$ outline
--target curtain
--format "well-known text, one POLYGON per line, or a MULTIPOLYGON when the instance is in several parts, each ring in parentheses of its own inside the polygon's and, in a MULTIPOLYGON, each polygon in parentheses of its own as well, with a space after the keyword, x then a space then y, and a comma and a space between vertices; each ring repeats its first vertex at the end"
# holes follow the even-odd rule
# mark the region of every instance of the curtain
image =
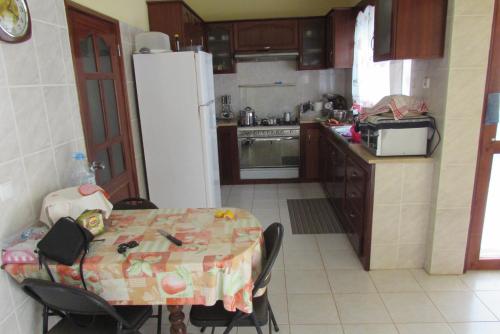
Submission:
POLYGON ((354 57, 352 81, 352 88, 354 108, 360 109, 366 107, 371 107, 376 104, 379 100, 385 96, 390 95, 391 91, 390 82, 390 61, 380 62, 375 63, 373 60, 373 47, 375 19, 375 6, 367 6, 365 10, 359 13, 356 20, 354 51, 354 57))

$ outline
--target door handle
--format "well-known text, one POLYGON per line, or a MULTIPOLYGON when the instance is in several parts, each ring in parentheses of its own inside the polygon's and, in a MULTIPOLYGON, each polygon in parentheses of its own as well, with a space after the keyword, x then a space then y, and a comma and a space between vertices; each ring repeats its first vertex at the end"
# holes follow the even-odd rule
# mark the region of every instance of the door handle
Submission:
POLYGON ((94 161, 90 164, 90 168, 94 173, 97 170, 101 170, 105 169, 105 164, 103 162, 99 161, 94 161))

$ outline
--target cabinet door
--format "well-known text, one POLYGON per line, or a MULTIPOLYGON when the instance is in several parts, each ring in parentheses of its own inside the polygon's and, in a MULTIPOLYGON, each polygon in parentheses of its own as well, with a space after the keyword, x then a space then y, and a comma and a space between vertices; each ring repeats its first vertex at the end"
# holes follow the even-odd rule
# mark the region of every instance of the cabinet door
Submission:
POLYGON ((322 16, 321 18, 301 19, 299 23, 300 43, 299 54, 300 52, 299 67, 300 70, 319 69, 325 68, 325 54, 326 50, 325 39, 325 20, 322 16))
MULTIPOLYGON (((374 61, 392 59, 393 49, 393 24, 394 4, 394 0, 376 0, 375 22, 374 41, 374 61)), ((417 25, 414 29, 421 29, 417 25)))
POLYGON ((332 11, 327 15, 326 20, 326 67, 329 68, 333 68, 334 66, 334 60, 333 56, 334 52, 335 36, 334 31, 335 21, 334 12, 332 11))
POLYGON ((237 126, 221 126, 217 128, 218 140, 218 144, 219 166, 221 185, 229 185, 239 183, 239 157, 238 153, 237 130, 237 126))
POLYGON ((234 30, 235 36, 235 51, 242 51, 298 50, 298 21, 295 19, 287 19, 285 20, 276 20, 248 21, 236 22, 234 30))
POLYGON ((207 29, 207 51, 213 55, 213 65, 214 73, 235 73, 235 67, 233 51, 233 25, 230 23, 226 24, 222 23, 220 24, 208 24, 207 29))
POLYGON ((301 177, 306 180, 317 180, 319 177, 319 144, 320 130, 316 126, 312 127, 306 126, 301 127, 301 177))
POLYGON ((332 183, 331 188, 333 205, 339 213, 344 211, 344 205, 346 190, 346 156, 343 150, 341 150, 338 146, 334 145, 331 157, 332 161, 332 183))

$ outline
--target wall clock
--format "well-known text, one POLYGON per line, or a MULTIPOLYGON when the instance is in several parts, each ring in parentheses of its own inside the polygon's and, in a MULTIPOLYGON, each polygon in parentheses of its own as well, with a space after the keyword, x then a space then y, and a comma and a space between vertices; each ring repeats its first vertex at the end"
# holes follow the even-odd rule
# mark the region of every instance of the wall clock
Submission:
POLYGON ((30 38, 31 34, 31 21, 28 6, 25 0, 0 0, 0 40, 11 43, 15 43, 24 41, 30 38))

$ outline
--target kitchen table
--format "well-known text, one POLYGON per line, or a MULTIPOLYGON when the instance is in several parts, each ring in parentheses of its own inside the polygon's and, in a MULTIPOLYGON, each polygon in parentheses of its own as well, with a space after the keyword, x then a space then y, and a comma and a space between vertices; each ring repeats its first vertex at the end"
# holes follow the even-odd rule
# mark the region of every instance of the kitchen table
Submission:
MULTIPOLYGON (((224 218, 216 218, 216 209, 160 209, 153 210, 113 211, 110 218, 106 223, 106 232, 98 237, 92 243, 84 265, 84 275, 89 290, 99 295, 113 305, 167 305, 170 312, 171 333, 186 333, 186 327, 184 323, 183 305, 213 305, 217 300, 222 300, 226 309, 230 311, 240 310, 246 312, 252 312, 252 295, 253 281, 260 272, 263 247, 263 232, 259 221, 247 211, 239 209, 231 209, 235 215, 234 219, 224 218), (117 251, 118 245, 136 240, 140 245, 120 255, 117 251), (182 240, 183 245, 178 247, 157 232, 159 228, 182 240)), ((35 264, 8 264, 3 267, 13 278, 20 282, 27 278, 49 279, 46 271, 35 264)), ((81 285, 77 261, 75 265, 70 267, 53 263, 49 264, 56 281, 76 286, 81 285)))

